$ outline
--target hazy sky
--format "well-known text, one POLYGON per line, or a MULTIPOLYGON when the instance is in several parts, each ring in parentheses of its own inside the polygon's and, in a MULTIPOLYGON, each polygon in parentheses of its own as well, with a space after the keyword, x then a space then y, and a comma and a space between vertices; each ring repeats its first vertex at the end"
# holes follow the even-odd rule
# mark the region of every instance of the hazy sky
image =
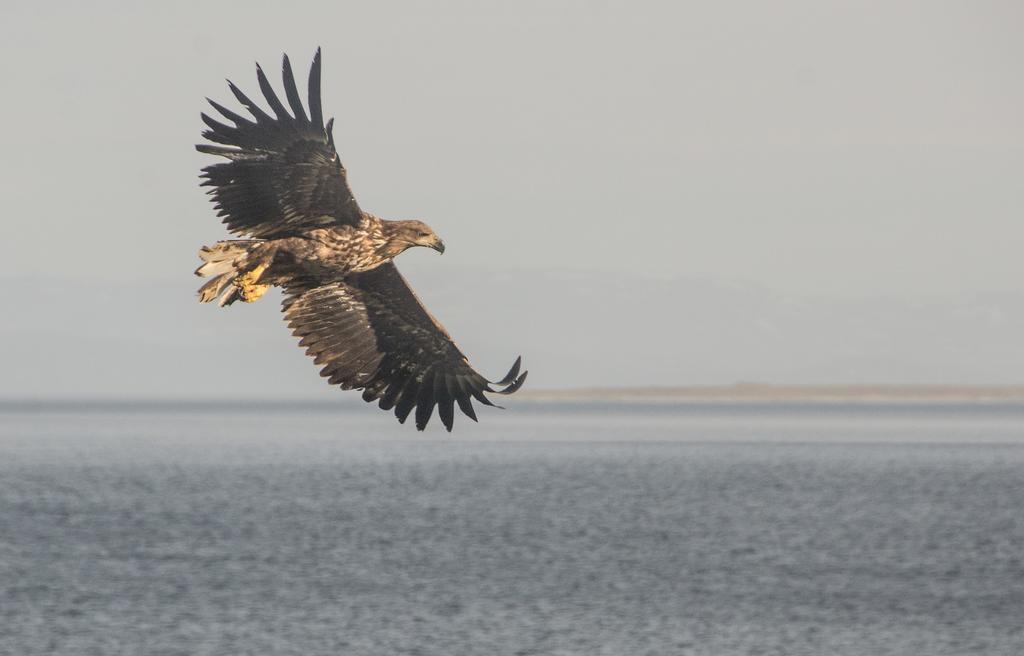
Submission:
MULTIPOLYGON (((493 376, 517 351, 536 352, 548 386, 645 381, 660 383, 727 382, 731 378, 825 381, 853 376, 831 375, 827 362, 864 356, 856 377, 886 382, 956 378, 959 369, 940 365, 951 350, 938 346, 918 359, 938 363, 931 375, 899 367, 882 351, 820 353, 795 370, 763 363, 746 370, 727 344, 715 343, 727 368, 694 374, 676 346, 643 339, 645 316, 620 317, 616 303, 603 308, 599 281, 656 282, 663 293, 649 299, 651 314, 679 329, 679 343, 693 344, 690 282, 746 286, 807 304, 807 317, 828 318, 841 333, 834 303, 996 300, 978 311, 1004 317, 1022 301, 1024 231, 1024 3, 927 1, 915 2, 637 3, 633 2, 185 3, 4 3, 0 15, 4 134, 0 166, 5 235, 0 244, 0 279, 7 281, 6 374, 0 393, 44 393, 50 388, 23 382, 35 363, 67 362, 79 317, 59 313, 61 285, 80 294, 114 284, 172 291, 191 301, 196 247, 225 236, 197 182, 198 169, 211 159, 195 152, 205 97, 231 101, 224 77, 255 93, 254 60, 275 73, 286 50, 298 72, 324 47, 324 112, 337 118, 335 137, 361 206, 386 218, 424 218, 446 241, 448 251, 404 254, 399 263, 427 299, 441 298, 450 313, 467 304, 480 318, 449 326, 463 344, 480 348, 493 376), (570 374, 552 342, 582 335, 593 345, 592 357, 631 355, 617 371, 570 374), (586 295, 596 322, 582 326, 531 311, 558 305, 565 288, 535 282, 553 276, 572 281, 571 295, 586 295), (518 345, 516 326, 496 325, 485 317, 509 304, 533 331, 518 345), (56 307, 10 307, 43 283, 54 290, 56 307), (490 292, 458 298, 458 282, 487 276, 490 292), (28 316, 48 312, 65 323, 38 331, 28 316), (475 330, 497 334, 503 343, 476 342, 475 330), (597 307, 616 317, 605 326, 597 307)), ((111 326, 136 325, 153 347, 181 342, 198 321, 216 331, 216 309, 191 305, 148 325, 131 297, 95 308, 111 326)), ((1024 379, 1019 364, 990 343, 992 361, 961 376, 981 382, 1024 379)), ((965 328, 945 343, 969 363, 971 344, 992 336, 965 328)), ((131 388, 129 381, 94 371, 97 394, 131 388)), ((915 320, 879 316, 882 334, 903 334, 915 320)), ((260 309, 261 331, 288 334, 260 309)), ((738 307, 728 324, 741 332, 748 316, 738 307)), ((68 395, 82 388, 77 379, 52 389, 68 395)), ((170 387, 146 390, 182 392, 183 372, 170 387)), ((799 361, 801 337, 786 347, 799 361)), ((111 367, 127 366, 111 347, 111 367)))

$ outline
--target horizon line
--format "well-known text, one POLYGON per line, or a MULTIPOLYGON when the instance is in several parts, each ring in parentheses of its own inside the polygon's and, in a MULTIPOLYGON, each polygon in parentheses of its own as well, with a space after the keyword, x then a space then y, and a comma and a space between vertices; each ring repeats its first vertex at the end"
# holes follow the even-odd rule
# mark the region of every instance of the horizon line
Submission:
MULTIPOLYGON (((738 382, 730 384, 666 386, 662 385, 569 387, 565 388, 523 389, 507 401, 602 403, 839 403, 957 403, 1024 402, 1024 384, 896 383, 781 383, 738 382)), ((244 396, 190 397, 171 395, 126 396, 110 395, 48 395, 0 396, 0 405, 9 409, 18 405, 59 407, 98 405, 181 405, 204 406, 230 405, 245 406, 331 406, 340 403, 364 403, 358 395, 348 395, 334 399, 303 397, 248 397, 244 396)))

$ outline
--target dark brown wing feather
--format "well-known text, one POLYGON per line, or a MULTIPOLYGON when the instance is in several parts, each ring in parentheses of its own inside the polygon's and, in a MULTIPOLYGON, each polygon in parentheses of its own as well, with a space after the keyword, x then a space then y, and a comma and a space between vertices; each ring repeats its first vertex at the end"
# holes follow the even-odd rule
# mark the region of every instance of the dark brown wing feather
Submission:
POLYGON ((417 428, 423 430, 436 407, 447 430, 452 429, 455 404, 469 417, 476 420, 471 398, 487 405, 494 405, 484 393, 511 394, 525 382, 527 372, 519 373, 521 359, 517 359, 509 373, 492 388, 492 383, 476 372, 445 330, 428 312, 391 262, 369 271, 349 275, 344 281, 287 285, 284 309, 286 321, 307 351, 322 368, 320 374, 344 389, 363 389, 363 399, 369 402, 377 399, 382 410, 392 409, 401 423, 415 410, 417 428))
POLYGON ((338 157, 331 134, 333 119, 324 126, 320 98, 320 52, 318 48, 311 68, 308 92, 309 118, 302 105, 288 57, 283 59, 283 80, 290 113, 274 91, 262 69, 257 66, 258 82, 274 116, 270 116, 229 81, 229 87, 240 103, 246 107, 255 120, 250 120, 210 100, 210 104, 233 125, 222 123, 204 114, 202 118, 209 128, 202 133, 205 138, 220 145, 199 144, 198 151, 226 157, 230 162, 211 165, 203 169, 204 186, 209 186, 219 215, 230 231, 238 235, 265 238, 283 237, 326 226, 359 224, 361 212, 347 183, 346 172, 338 157))

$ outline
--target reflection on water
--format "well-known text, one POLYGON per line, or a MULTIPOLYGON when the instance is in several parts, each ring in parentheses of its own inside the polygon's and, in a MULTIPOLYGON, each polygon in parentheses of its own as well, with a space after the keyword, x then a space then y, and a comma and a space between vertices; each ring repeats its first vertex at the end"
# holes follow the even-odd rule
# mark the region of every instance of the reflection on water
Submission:
POLYGON ((262 406, 161 405, 0 407, 0 653, 109 654, 911 654, 1024 654, 1024 409, 1018 406, 750 406, 626 407, 521 403, 456 427, 454 438, 437 429, 422 435, 364 406, 262 406))

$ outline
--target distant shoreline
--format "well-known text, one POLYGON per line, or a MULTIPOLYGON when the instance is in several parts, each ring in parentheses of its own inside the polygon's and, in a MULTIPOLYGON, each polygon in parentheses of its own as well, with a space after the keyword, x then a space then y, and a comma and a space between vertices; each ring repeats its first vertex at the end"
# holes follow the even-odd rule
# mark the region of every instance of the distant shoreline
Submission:
MULTIPOLYGON (((681 405, 716 404, 863 404, 867 405, 990 404, 1024 404, 1024 385, 844 385, 783 385, 752 383, 741 383, 732 385, 709 386, 536 389, 524 388, 505 402, 513 405, 518 401, 541 403, 681 405)), ((86 411, 116 408, 135 410, 184 407, 200 410, 222 410, 226 408, 276 410, 298 409, 327 410, 350 404, 363 405, 357 394, 342 394, 334 398, 268 397, 261 398, 224 396, 220 398, 146 397, 68 397, 0 397, 0 411, 86 411)))
POLYGON ((711 403, 715 402, 734 403, 967 403, 1024 402, 1024 385, 799 385, 785 385, 742 383, 733 385, 717 386, 599 388, 579 388, 560 390, 523 390, 517 394, 517 398, 534 401, 567 402, 711 403))

